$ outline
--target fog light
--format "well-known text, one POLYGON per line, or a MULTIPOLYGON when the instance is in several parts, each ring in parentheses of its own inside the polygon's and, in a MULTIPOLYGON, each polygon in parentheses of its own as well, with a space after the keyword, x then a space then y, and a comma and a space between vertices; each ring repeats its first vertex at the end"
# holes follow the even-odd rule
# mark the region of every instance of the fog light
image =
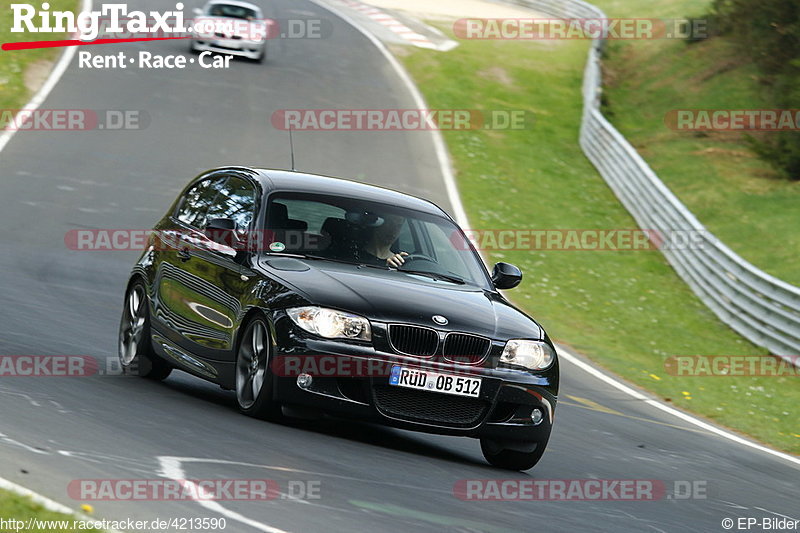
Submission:
POLYGON ((304 373, 297 376, 297 386, 303 389, 306 389, 311 386, 313 379, 311 375, 304 373))
POLYGON ((537 408, 538 409, 533 409, 531 415, 531 420, 534 425, 537 425, 541 423, 543 419, 543 414, 541 410, 537 408))

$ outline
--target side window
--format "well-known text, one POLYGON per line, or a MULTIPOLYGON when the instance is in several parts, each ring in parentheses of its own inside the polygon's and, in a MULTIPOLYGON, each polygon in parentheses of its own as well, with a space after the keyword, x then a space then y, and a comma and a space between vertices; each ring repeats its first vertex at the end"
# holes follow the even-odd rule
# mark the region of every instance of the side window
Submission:
POLYGON ((307 226, 306 231, 313 233, 321 233, 322 226, 328 218, 343 219, 345 215, 345 211, 342 208, 320 202, 313 201, 286 199, 279 199, 275 203, 284 205, 288 219, 292 220, 305 222, 307 226))
POLYGON ((184 223, 195 228, 202 229, 205 227, 206 216, 210 206, 212 205, 220 189, 225 182, 226 178, 210 178, 202 180, 190 189, 183 198, 175 216, 179 220, 184 223))
POLYGON ((417 249, 409 222, 407 221, 403 226, 398 237, 396 248, 399 251, 404 251, 408 253, 414 253, 417 249))
POLYGON ((254 186, 246 180, 232 175, 219 189, 219 193, 208 209, 207 219, 220 218, 230 218, 236 222, 238 230, 243 231, 248 229, 255 213, 256 199, 256 194, 254 186))

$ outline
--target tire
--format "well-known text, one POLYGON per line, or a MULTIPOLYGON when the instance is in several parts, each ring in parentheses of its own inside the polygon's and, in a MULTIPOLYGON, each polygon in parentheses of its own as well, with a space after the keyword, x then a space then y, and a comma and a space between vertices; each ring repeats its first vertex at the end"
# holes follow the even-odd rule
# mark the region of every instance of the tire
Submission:
POLYGON ((481 438, 481 450, 486 460, 493 466, 504 469, 518 471, 524 471, 533 468, 540 460, 546 448, 547 442, 537 443, 534 451, 530 452, 520 451, 508 449, 497 449, 497 445, 492 442, 481 438))
POLYGON ((238 409, 244 414, 256 418, 276 421, 281 419, 281 406, 273 401, 273 374, 271 370, 271 362, 272 344, 268 324, 262 316, 257 316, 248 322, 244 328, 237 347, 235 371, 236 383, 235 387, 238 409))
POLYGON ((130 285, 125 297, 125 303, 120 324, 119 333, 118 351, 123 373, 127 375, 136 375, 157 381, 161 381, 170 375, 172 367, 155 355, 151 342, 150 329, 149 306, 145 286, 141 280, 136 280, 130 285))

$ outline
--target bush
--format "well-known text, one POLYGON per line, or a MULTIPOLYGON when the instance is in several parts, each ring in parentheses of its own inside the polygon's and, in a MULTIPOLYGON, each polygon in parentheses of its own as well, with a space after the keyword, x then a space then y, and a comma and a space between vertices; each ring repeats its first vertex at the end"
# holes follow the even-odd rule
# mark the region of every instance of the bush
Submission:
MULTIPOLYGON (((714 23, 715 28, 721 34, 732 38, 739 44, 742 54, 752 60, 761 71, 761 80, 767 89, 768 105, 783 109, 800 109, 800 3, 796 0, 715 0, 708 16, 714 23)), ((800 132, 786 131, 762 136, 751 141, 758 154, 792 179, 800 181, 800 132)))

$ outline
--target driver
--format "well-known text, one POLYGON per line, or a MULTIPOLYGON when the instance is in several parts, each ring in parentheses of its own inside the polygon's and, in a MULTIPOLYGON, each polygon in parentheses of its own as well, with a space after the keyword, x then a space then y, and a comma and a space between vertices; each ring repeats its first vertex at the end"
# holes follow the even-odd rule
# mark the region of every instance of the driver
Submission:
POLYGON ((390 267, 398 268, 404 264, 404 258, 410 254, 404 252, 394 253, 391 249, 391 245, 397 240, 404 224, 406 220, 404 217, 396 215, 385 215, 383 224, 374 228, 362 248, 361 259, 369 263, 380 265, 385 264, 390 267))

